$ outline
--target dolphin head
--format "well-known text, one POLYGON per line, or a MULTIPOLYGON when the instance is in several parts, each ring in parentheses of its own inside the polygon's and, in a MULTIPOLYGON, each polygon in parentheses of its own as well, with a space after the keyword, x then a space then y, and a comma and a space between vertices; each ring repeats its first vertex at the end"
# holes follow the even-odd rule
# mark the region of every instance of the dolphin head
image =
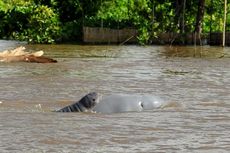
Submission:
POLYGON ((162 99, 158 97, 152 96, 143 96, 141 100, 141 106, 142 106, 144 110, 150 110, 158 108, 163 107, 164 103, 162 99))
POLYGON ((83 97, 79 102, 80 103, 85 107, 85 108, 90 109, 94 107, 95 107, 96 104, 99 103, 100 99, 101 96, 97 93, 96 92, 92 92, 88 94, 83 97))

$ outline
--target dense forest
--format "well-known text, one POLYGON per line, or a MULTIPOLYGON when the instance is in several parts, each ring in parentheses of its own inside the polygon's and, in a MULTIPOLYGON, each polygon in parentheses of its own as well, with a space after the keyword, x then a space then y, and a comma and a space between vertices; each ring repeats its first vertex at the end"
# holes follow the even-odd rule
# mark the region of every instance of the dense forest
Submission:
MULTIPOLYGON (((105 27, 118 29, 125 28, 134 28, 138 30, 138 38, 139 42, 145 44, 149 43, 152 38, 157 37, 160 33, 169 32, 184 34, 189 33, 195 33, 223 32, 224 17, 224 1, 216 0, 64 0, 0 0, 0 39, 10 39, 23 40, 32 43, 49 43, 71 41, 80 42, 82 38, 82 26, 99 27, 105 27)), ((230 17, 227 13, 226 30, 230 31, 230 17)), ((230 1, 226 10, 230 13, 230 1)))

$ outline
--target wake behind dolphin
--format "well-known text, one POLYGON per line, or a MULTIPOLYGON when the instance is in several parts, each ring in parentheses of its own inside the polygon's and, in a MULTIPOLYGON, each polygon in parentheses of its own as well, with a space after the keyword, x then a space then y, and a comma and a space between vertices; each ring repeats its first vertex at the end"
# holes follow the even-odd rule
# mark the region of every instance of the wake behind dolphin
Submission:
POLYGON ((165 105, 164 101, 160 98, 155 96, 147 95, 134 95, 118 94, 114 94, 101 97, 100 97, 98 93, 94 92, 86 95, 77 102, 67 106, 57 111, 60 112, 81 112, 92 111, 98 113, 104 113, 108 114, 112 113, 133 112, 138 112, 148 110, 152 110, 158 108, 159 108, 165 105))

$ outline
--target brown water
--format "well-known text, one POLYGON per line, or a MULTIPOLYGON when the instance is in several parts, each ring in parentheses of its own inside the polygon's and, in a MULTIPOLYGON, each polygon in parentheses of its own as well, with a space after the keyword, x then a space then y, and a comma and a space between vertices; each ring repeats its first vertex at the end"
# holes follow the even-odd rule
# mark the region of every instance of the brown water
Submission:
MULTIPOLYGON (((205 152, 209 153, 226 152, 230 151, 230 48, 210 47, 181 47, 149 46, 145 47, 135 46, 90 46, 68 45, 26 45, 28 50, 44 50, 47 56, 57 59, 59 63, 53 64, 15 63, 0 63, 0 153, 14 153, 73 152, 137 152, 205 152), (62 113, 55 113, 50 111, 60 108, 77 100, 90 91, 95 91, 104 94, 120 93, 131 94, 152 94, 160 97, 171 104, 166 107, 150 111, 112 114, 62 113)), ((14 42, 0 41, 1 50, 21 45, 14 42)))

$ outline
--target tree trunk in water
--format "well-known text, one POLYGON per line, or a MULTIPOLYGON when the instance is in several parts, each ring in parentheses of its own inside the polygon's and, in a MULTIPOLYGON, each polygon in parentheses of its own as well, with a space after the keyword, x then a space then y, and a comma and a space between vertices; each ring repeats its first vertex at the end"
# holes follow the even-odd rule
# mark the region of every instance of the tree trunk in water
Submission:
POLYGON ((183 15, 183 11, 184 5, 183 5, 185 0, 176 0, 176 2, 174 2, 175 9, 175 13, 174 20, 177 25, 178 25, 178 30, 179 28, 180 33, 183 33, 183 25, 184 27, 183 23, 183 19, 182 21, 183 15))
MULTIPOLYGON (((181 41, 182 39, 182 44, 186 43, 185 42, 185 36, 184 38, 185 34, 184 36, 185 32, 185 12, 186 4, 186 0, 175 0, 177 1, 173 2, 175 8, 174 13, 175 13, 174 20, 175 24, 178 25, 178 29, 180 33, 180 37, 182 38, 181 41)), ((173 41, 177 38, 176 37, 177 37, 179 36, 175 36, 175 37, 173 41)))
POLYGON ((224 18, 223 31, 223 40, 222 45, 224 48, 225 44, 225 33, 226 21, 227 7, 227 0, 225 0, 224 7, 224 18))
MULTIPOLYGON (((201 44, 201 39, 200 35, 202 31, 202 23, 204 15, 205 4, 205 0, 199 0, 198 6, 198 10, 196 19, 195 32, 197 35, 199 40, 200 46, 201 44)), ((195 40, 196 42, 196 37, 195 40)))

